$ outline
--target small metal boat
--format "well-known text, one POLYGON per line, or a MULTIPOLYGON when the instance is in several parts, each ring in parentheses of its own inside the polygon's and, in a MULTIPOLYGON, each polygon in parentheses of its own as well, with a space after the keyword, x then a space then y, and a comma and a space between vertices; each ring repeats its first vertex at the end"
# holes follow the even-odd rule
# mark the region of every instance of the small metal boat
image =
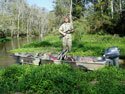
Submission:
POLYGON ((14 56, 16 60, 17 63, 22 64, 32 64, 36 65, 47 64, 55 63, 56 64, 60 64, 65 63, 79 67, 82 67, 88 70, 97 70, 97 69, 105 67, 107 65, 111 65, 118 66, 118 61, 120 53, 119 52, 118 48, 114 47, 112 47, 107 49, 106 48, 104 55, 101 57, 83 57, 77 56, 71 57, 73 56, 69 56, 65 55, 69 52, 68 51, 67 49, 61 52, 59 55, 51 54, 43 53, 45 54, 39 53, 15 53, 14 56))

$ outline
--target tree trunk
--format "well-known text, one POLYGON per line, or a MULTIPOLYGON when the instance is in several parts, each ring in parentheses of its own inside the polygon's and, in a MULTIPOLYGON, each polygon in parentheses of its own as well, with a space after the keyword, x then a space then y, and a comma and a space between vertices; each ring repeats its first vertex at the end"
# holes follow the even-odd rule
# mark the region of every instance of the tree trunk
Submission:
POLYGON ((18 21, 17 25, 18 23, 17 30, 18 30, 17 33, 17 39, 19 37, 20 25, 20 9, 19 7, 18 14, 18 21))
POLYGON ((71 0, 70 9, 70 18, 71 24, 73 24, 72 19, 72 0, 71 0))
POLYGON ((120 10, 121 12, 122 10, 122 0, 119 0, 120 10))
POLYGON ((12 27, 11 30, 11 39, 13 36, 13 20, 11 20, 12 27))
POLYGON ((29 27, 28 18, 27 20, 27 38, 29 34, 29 27))
POLYGON ((111 0, 111 12, 112 18, 113 20, 114 12, 114 3, 113 5, 114 1, 115 0, 111 0))

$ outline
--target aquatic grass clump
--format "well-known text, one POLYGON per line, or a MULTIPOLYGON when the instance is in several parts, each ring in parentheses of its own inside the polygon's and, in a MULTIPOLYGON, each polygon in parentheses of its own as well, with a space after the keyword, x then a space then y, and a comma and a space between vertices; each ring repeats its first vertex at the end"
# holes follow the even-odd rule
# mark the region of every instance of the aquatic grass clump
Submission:
MULTIPOLYGON (((103 55, 103 54, 105 50, 106 49, 110 47, 115 46, 119 48, 120 50, 120 54, 124 56, 125 54, 125 38, 110 36, 112 35, 92 35, 94 34, 86 35, 86 34, 82 36, 80 41, 75 40, 75 38, 73 38, 72 50, 69 54, 73 56, 77 55, 80 56, 99 56, 103 55)), ((19 51, 24 52, 42 52, 59 53, 61 51, 62 47, 62 42, 58 35, 52 36, 53 35, 49 35, 47 36, 42 40, 44 41, 38 41, 28 44, 27 44, 22 48, 11 51, 14 52, 21 52, 19 51)))

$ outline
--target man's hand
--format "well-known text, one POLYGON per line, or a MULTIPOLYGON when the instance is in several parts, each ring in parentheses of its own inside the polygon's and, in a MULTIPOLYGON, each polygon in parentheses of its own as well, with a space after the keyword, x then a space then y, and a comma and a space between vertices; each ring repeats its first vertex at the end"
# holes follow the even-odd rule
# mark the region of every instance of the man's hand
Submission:
POLYGON ((66 36, 66 33, 63 33, 63 36, 66 36))
POLYGON ((61 33, 60 39, 61 38, 62 38, 66 36, 66 33, 61 33))

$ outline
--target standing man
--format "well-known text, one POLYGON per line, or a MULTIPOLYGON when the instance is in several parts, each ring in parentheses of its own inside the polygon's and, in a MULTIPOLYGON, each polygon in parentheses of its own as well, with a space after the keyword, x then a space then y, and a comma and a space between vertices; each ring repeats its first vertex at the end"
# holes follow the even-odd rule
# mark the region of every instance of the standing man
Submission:
POLYGON ((63 46, 63 50, 68 49, 68 51, 71 51, 72 43, 72 38, 71 34, 73 31, 73 26, 70 22, 70 21, 69 17, 65 16, 67 17, 64 17, 64 23, 60 26, 59 31, 62 36, 62 40, 63 44, 62 42, 63 46))

